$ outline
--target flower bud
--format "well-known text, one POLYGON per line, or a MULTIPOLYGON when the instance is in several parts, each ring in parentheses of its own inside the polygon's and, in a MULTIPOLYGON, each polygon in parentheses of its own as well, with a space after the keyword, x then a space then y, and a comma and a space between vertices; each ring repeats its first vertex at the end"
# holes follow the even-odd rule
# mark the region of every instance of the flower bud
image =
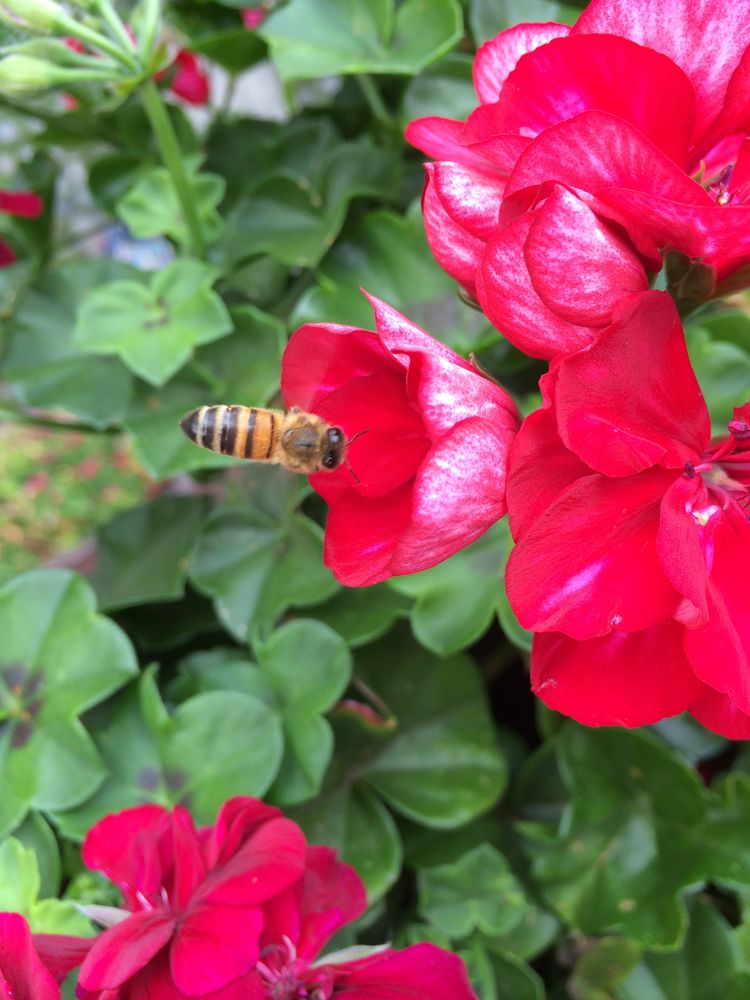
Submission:
POLYGON ((55 28, 65 14, 63 8, 52 0, 0 0, 0 17, 13 23, 20 23, 28 28, 44 31, 49 31, 55 28))
POLYGON ((59 82, 59 71, 52 63, 36 57, 20 54, 11 54, 0 60, 0 93, 15 95, 44 88, 59 82))

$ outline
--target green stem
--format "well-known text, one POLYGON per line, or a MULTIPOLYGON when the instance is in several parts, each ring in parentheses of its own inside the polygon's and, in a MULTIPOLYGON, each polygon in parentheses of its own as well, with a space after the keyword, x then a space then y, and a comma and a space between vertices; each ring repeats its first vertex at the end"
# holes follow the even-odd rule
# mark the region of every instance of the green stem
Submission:
POLYGON ((133 49, 133 41, 128 34, 124 24, 110 0, 97 0, 97 7, 102 17, 108 25, 111 30, 113 36, 119 43, 124 50, 133 49))
POLYGON ((193 194, 184 166, 184 158, 170 119, 159 92, 153 81, 149 80, 141 88, 143 103, 159 148, 162 160, 172 179, 186 222, 190 238, 190 249, 200 258, 204 258, 206 253, 206 243, 200 219, 193 198, 193 194))
POLYGON ((388 130, 400 132, 400 127, 395 119, 388 110, 370 74, 357 74, 355 78, 374 117, 388 130))
POLYGON ((136 74, 140 72, 140 67, 135 54, 132 50, 128 52, 102 34, 82 24, 71 17, 67 15, 58 19, 58 27, 74 37, 96 49, 106 53, 133 73, 136 74))
POLYGON ((160 0, 142 0, 141 29, 139 33, 141 52, 145 63, 149 62, 155 46, 160 18, 160 0))

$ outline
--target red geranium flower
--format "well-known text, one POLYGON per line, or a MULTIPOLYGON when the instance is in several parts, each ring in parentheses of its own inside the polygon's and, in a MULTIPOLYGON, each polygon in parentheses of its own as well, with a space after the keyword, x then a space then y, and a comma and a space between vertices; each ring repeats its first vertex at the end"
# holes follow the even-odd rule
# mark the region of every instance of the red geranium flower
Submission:
POLYGON ((89 941, 61 936, 39 936, 33 939, 25 918, 17 913, 0 913, 0 996, 5 1000, 60 1000, 59 982, 80 962, 88 947, 89 941))
POLYGON ((750 403, 736 410, 728 437, 712 443, 708 410, 690 364, 676 308, 666 293, 648 291, 615 309, 615 320, 590 346, 556 361, 541 383, 545 404, 525 421, 512 451, 508 487, 509 522, 516 544, 507 566, 508 597, 521 623, 536 633, 532 653, 532 688, 549 706, 590 725, 640 726, 687 710, 708 727, 731 738, 750 738, 750 627, 744 581, 750 558, 750 403))
POLYGON ((304 870, 306 844, 299 827, 274 808, 241 796, 225 803, 213 827, 196 830, 187 811, 179 806, 170 812, 157 805, 141 806, 104 818, 90 830, 83 847, 83 859, 90 868, 101 870, 121 888, 126 910, 120 912, 118 921, 95 940, 79 972, 79 997, 91 1000, 179 1000, 183 997, 235 1000, 249 996, 243 982, 259 960, 264 904, 298 879, 304 870))
POLYGON ((423 205, 428 238, 438 262, 476 297, 493 323, 526 353, 545 358, 580 348, 608 323, 620 298, 646 289, 650 274, 661 269, 663 252, 670 251, 670 289, 690 305, 750 284, 750 143, 744 138, 750 126, 750 9, 745 1, 728 17, 726 5, 717 1, 592 0, 573 28, 557 24, 523 24, 500 34, 478 51, 473 72, 480 104, 465 123, 431 117, 411 123, 406 137, 439 162, 429 166, 423 205))
POLYGON ((295 331, 284 353, 281 384, 286 405, 311 411, 343 429, 348 438, 363 432, 349 450, 351 465, 310 476, 310 482, 330 506, 326 530, 325 561, 342 583, 351 586, 371 584, 395 575, 415 572, 438 563, 473 541, 506 512, 505 485, 508 449, 518 427, 518 411, 506 391, 383 302, 372 297, 377 332, 330 324, 310 324, 295 331))
MULTIPOLYGON (((0 213, 31 219, 37 218, 42 212, 44 207, 42 199, 35 192, 25 191, 12 191, 0 189, 0 213)), ((0 239, 0 267, 9 266, 17 259, 12 249, 4 240, 0 239)))
POLYGON ((210 94, 210 86, 208 76, 204 71, 200 61, 194 53, 185 49, 180 49, 171 64, 166 68, 155 74, 155 79, 159 82, 165 79, 169 79, 168 88, 178 97, 190 104, 199 105, 207 104, 210 94))

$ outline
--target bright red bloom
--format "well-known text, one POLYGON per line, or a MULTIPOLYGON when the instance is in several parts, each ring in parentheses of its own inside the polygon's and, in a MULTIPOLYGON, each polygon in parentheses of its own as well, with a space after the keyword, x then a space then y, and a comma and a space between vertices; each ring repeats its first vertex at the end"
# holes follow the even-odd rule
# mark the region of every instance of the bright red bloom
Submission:
POLYGON ((464 966, 458 957, 430 944, 417 945, 398 952, 385 948, 359 958, 349 957, 346 952, 317 958, 321 949, 334 933, 364 912, 367 903, 364 887, 353 869, 337 860, 334 850, 327 847, 310 847, 304 877, 270 903, 265 909, 266 923, 262 937, 261 959, 256 966, 254 986, 243 995, 249 1000, 354 1000, 477 1000, 469 984, 464 966))
POLYGON ((662 254, 670 250, 670 291, 690 305, 750 284, 750 142, 745 139, 750 123, 750 0, 728 7, 718 0, 592 0, 573 28, 555 24, 527 24, 508 29, 480 48, 473 69, 480 104, 465 123, 439 118, 420 119, 409 126, 407 139, 440 162, 429 165, 423 205, 428 238, 438 262, 476 297, 493 323, 526 353, 546 358, 581 347, 609 322, 619 299, 646 289, 651 274, 662 267, 662 254))
POLYGON ((507 567, 508 597, 521 623, 536 633, 532 653, 532 688, 549 706, 590 725, 640 726, 687 710, 713 730, 733 738, 750 737, 750 627, 744 581, 750 558, 750 403, 736 410, 728 437, 712 443, 708 410, 690 364, 676 308, 665 292, 647 292, 616 308, 614 323, 578 353, 558 359, 541 381, 544 405, 525 421, 512 451, 508 487, 509 522, 516 544, 507 567))
POLYGON ((60 1000, 59 982, 79 963, 89 945, 81 939, 44 935, 33 939, 24 916, 17 913, 0 913, 0 1000, 60 1000))
POLYGON ((286 405, 305 409, 342 428, 349 439, 361 433, 348 452, 351 465, 311 476, 309 481, 330 506, 325 538, 325 561, 340 581, 349 586, 365 585, 432 566, 469 544, 504 515, 507 454, 518 425, 518 411, 506 391, 383 302, 371 297, 377 332, 330 324, 310 324, 295 331, 284 353, 281 385, 286 405))
MULTIPOLYGON (((42 199, 35 192, 25 191, 11 191, 0 188, 0 213, 30 219, 36 218, 42 213, 44 206, 42 199)), ((0 239, 0 267, 9 266, 15 262, 16 256, 13 250, 5 240, 0 239)))
POLYGON ((249 30, 256 30, 263 23, 269 12, 263 8, 245 8, 241 10, 241 16, 245 27, 249 30))
POLYGON ((121 888, 127 914, 95 940, 80 970, 78 996, 87 1000, 175 1000, 185 997, 219 1000, 238 1000, 249 996, 245 982, 260 956, 264 904, 299 879, 304 869, 306 844, 299 827, 271 806, 241 796, 224 804, 213 827, 196 830, 187 811, 179 806, 170 812, 157 805, 146 805, 106 817, 91 829, 83 846, 83 859, 90 868, 101 870, 121 888))
POLYGON ((194 53, 185 49, 180 49, 169 67, 155 75, 155 80, 160 81, 169 76, 169 89, 178 97, 190 104, 199 105, 206 104, 210 96, 210 86, 208 76, 204 71, 200 61, 194 53))

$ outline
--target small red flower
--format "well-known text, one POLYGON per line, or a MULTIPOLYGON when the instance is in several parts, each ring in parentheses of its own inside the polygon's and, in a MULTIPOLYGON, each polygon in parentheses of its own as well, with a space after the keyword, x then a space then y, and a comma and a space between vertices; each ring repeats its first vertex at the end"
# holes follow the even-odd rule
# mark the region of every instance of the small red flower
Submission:
POLYGON ((181 49, 169 67, 157 75, 155 79, 160 80, 171 74, 169 88, 175 95, 188 103, 195 105, 205 105, 209 99, 210 93, 209 80, 197 56, 189 50, 181 49))
POLYGON ((196 830, 187 811, 179 806, 170 812, 156 805, 142 806, 106 817, 94 826, 84 842, 83 859, 90 868, 101 870, 121 888, 126 909, 121 920, 97 937, 80 970, 78 996, 87 1000, 140 1000, 145 997, 174 1000, 184 997, 232 1000, 254 995, 239 987, 260 957, 260 936, 264 926, 263 905, 298 879, 304 870, 306 846, 301 830, 276 809, 252 799, 239 797, 225 803, 213 827, 196 830))
POLYGON ((329 505, 324 560, 341 582, 350 586, 373 584, 394 575, 416 572, 436 564, 472 542, 504 514, 507 454, 518 425, 517 409, 506 391, 386 304, 370 296, 376 319, 376 332, 330 324, 309 324, 294 332, 284 354, 281 385, 286 405, 314 412, 352 437, 361 434, 349 449, 350 466, 310 476, 310 483, 329 505))
POLYGON ((0 913, 0 997, 16 1000, 60 1000, 59 982, 80 962, 89 944, 82 939, 44 935, 33 939, 25 918, 17 913, 0 913))
POLYGON ((436 117, 413 121, 406 132, 408 140, 439 162, 429 165, 423 204, 428 238, 438 262, 478 299, 492 323, 525 352, 545 359, 583 346, 609 323, 618 300, 645 289, 667 250, 676 255, 681 273, 670 276, 670 289, 690 305, 750 284, 750 144, 745 137, 749 129, 750 17, 727 18, 725 5, 709 0, 695 4, 679 0, 592 0, 572 28, 558 24, 524 24, 507 30, 479 48, 474 65, 474 80, 480 103, 465 123, 436 117))
POLYGON ((512 450, 508 486, 509 519, 516 546, 507 565, 508 597, 522 625, 535 632, 531 668, 533 689, 549 706, 587 724, 640 726, 687 710, 708 727, 731 738, 750 738, 750 627, 743 581, 750 561, 750 403, 736 410, 728 437, 712 443, 708 410, 690 364, 676 308, 665 292, 647 292, 616 308, 614 322, 580 352, 557 359, 541 383, 545 404, 525 421, 512 450))
POLYGON ((245 8, 241 10, 241 15, 244 26, 249 30, 256 30, 263 22, 267 16, 268 11, 263 8, 245 8))
MULTIPOLYGON (((42 199, 35 192, 25 191, 11 191, 0 188, 0 213, 30 219, 36 218, 42 213, 44 206, 42 199)), ((13 250, 5 240, 0 239, 0 267, 9 266, 15 262, 16 256, 13 250)))

